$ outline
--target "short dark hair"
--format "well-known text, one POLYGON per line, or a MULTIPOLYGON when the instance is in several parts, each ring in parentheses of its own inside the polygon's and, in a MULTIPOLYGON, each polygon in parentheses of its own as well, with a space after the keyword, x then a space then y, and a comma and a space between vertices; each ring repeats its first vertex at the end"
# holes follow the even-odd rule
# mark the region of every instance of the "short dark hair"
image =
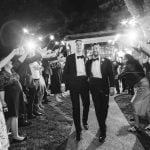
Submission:
POLYGON ((135 59, 132 55, 128 54, 125 54, 124 57, 129 61, 134 61, 135 59))
POLYGON ((93 46, 98 45, 100 45, 98 43, 94 43, 93 46))
POLYGON ((75 43, 79 42, 78 41, 82 42, 82 40, 81 39, 77 39, 76 41, 75 39, 75 43))

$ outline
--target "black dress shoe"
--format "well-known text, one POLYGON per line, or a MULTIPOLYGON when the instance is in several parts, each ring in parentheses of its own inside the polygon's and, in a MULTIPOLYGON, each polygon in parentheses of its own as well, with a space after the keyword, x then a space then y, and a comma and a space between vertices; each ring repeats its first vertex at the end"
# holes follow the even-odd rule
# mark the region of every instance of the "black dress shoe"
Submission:
POLYGON ((81 139, 81 132, 76 132, 76 141, 80 141, 81 139))
POLYGON ((105 141, 106 135, 100 135, 99 138, 98 138, 100 143, 103 143, 105 141))
POLYGON ((19 123, 19 127, 24 127, 29 126, 33 123, 28 121, 24 121, 19 123))
POLYGON ((85 128, 83 129, 88 130, 89 128, 88 124, 82 126, 85 128))
POLYGON ((76 136, 76 141, 80 141, 81 139, 81 133, 77 133, 76 136))
POLYGON ((13 138, 11 143, 13 144, 14 143, 19 143, 27 140, 27 135, 26 138, 25 136, 23 140, 14 139, 13 138))
POLYGON ((33 114, 29 115, 28 114, 28 119, 33 119, 37 117, 33 114))

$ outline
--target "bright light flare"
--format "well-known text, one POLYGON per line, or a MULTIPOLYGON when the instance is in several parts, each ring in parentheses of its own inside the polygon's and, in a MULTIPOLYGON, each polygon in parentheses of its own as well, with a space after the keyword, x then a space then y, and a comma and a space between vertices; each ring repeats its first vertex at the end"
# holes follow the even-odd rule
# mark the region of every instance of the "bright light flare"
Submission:
POLYGON ((119 50, 115 48, 114 51, 115 52, 117 52, 119 50))
POLYGON ((127 34, 127 38, 131 41, 135 41, 138 37, 138 33, 137 32, 133 30, 133 31, 128 32, 127 34))
POLYGON ((27 34, 29 34, 29 30, 27 28, 23 28, 23 32, 27 34))
POLYGON ((134 18, 130 18, 132 19, 125 19, 121 21, 121 24, 125 26, 128 25, 134 27, 136 26, 137 22, 138 21, 134 18))
POLYGON ((61 41, 61 45, 65 45, 65 42, 63 41, 61 41))
POLYGON ((50 35, 50 40, 54 40, 55 39, 54 35, 50 35))
POLYGON ((59 45, 59 42, 57 41, 55 41, 55 45, 59 45))
POLYGON ((30 50, 34 50, 36 47, 37 46, 35 41, 31 40, 30 40, 26 42, 25 46, 30 50))
POLYGON ((114 42, 115 41, 117 41, 120 37, 122 35, 118 34, 115 36, 114 42))
POLYGON ((125 19, 121 21, 122 26, 123 25, 127 25, 128 21, 129 20, 125 19))
POLYGON ((132 50, 127 48, 125 48, 125 52, 128 54, 132 55, 132 50))
POLYGON ((43 41, 43 37, 41 36, 39 36, 38 39, 39 41, 43 41))
POLYGON ((132 19, 128 21, 130 22, 128 22, 130 26, 134 26, 132 27, 136 26, 137 22, 135 19, 135 18, 132 19))
POLYGON ((122 51, 120 51, 117 53, 119 57, 122 57, 126 54, 122 51))
POLYGON ((112 40, 108 40, 108 42, 110 45, 113 41, 112 40))
POLYGON ((66 47, 67 50, 70 50, 70 48, 68 44, 66 47))

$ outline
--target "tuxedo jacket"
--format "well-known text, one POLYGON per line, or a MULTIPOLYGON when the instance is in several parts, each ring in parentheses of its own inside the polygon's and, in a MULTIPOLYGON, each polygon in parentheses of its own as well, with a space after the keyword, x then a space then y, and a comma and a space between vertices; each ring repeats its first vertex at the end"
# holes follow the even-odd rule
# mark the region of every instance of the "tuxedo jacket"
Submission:
MULTIPOLYGON (((101 63, 100 66, 102 68, 100 68, 102 76, 101 82, 102 84, 102 86, 104 89, 106 89, 104 88, 109 89, 109 87, 114 87, 114 80, 113 69, 112 64, 110 60, 106 58, 101 58, 100 63, 101 63)), ((89 78, 89 80, 93 77, 92 74, 91 70, 92 64, 92 60, 88 60, 86 64, 86 71, 89 78)))
MULTIPOLYGON (((76 62, 76 58, 75 54, 73 54, 69 55, 66 59, 66 61, 62 77, 62 83, 66 83, 68 85, 69 89, 73 87, 71 86, 78 86, 77 83, 78 85, 77 75, 76 62)), ((83 78, 86 79, 84 78, 88 79, 87 75, 86 77, 83 78)), ((86 70, 86 65, 85 67, 85 72, 86 70)), ((85 62, 85 59, 84 60, 85 62)))

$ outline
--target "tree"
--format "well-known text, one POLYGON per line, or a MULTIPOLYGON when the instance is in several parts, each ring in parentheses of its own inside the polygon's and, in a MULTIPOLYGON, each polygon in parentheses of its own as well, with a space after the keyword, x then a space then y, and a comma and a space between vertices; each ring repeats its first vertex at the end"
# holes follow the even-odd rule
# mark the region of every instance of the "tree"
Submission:
POLYGON ((126 5, 127 6, 129 11, 134 18, 138 18, 137 19, 143 32, 144 37, 143 42, 144 40, 144 50, 150 54, 149 50, 150 46, 145 43, 150 39, 150 26, 149 28, 150 24, 150 0, 124 0, 126 5))

